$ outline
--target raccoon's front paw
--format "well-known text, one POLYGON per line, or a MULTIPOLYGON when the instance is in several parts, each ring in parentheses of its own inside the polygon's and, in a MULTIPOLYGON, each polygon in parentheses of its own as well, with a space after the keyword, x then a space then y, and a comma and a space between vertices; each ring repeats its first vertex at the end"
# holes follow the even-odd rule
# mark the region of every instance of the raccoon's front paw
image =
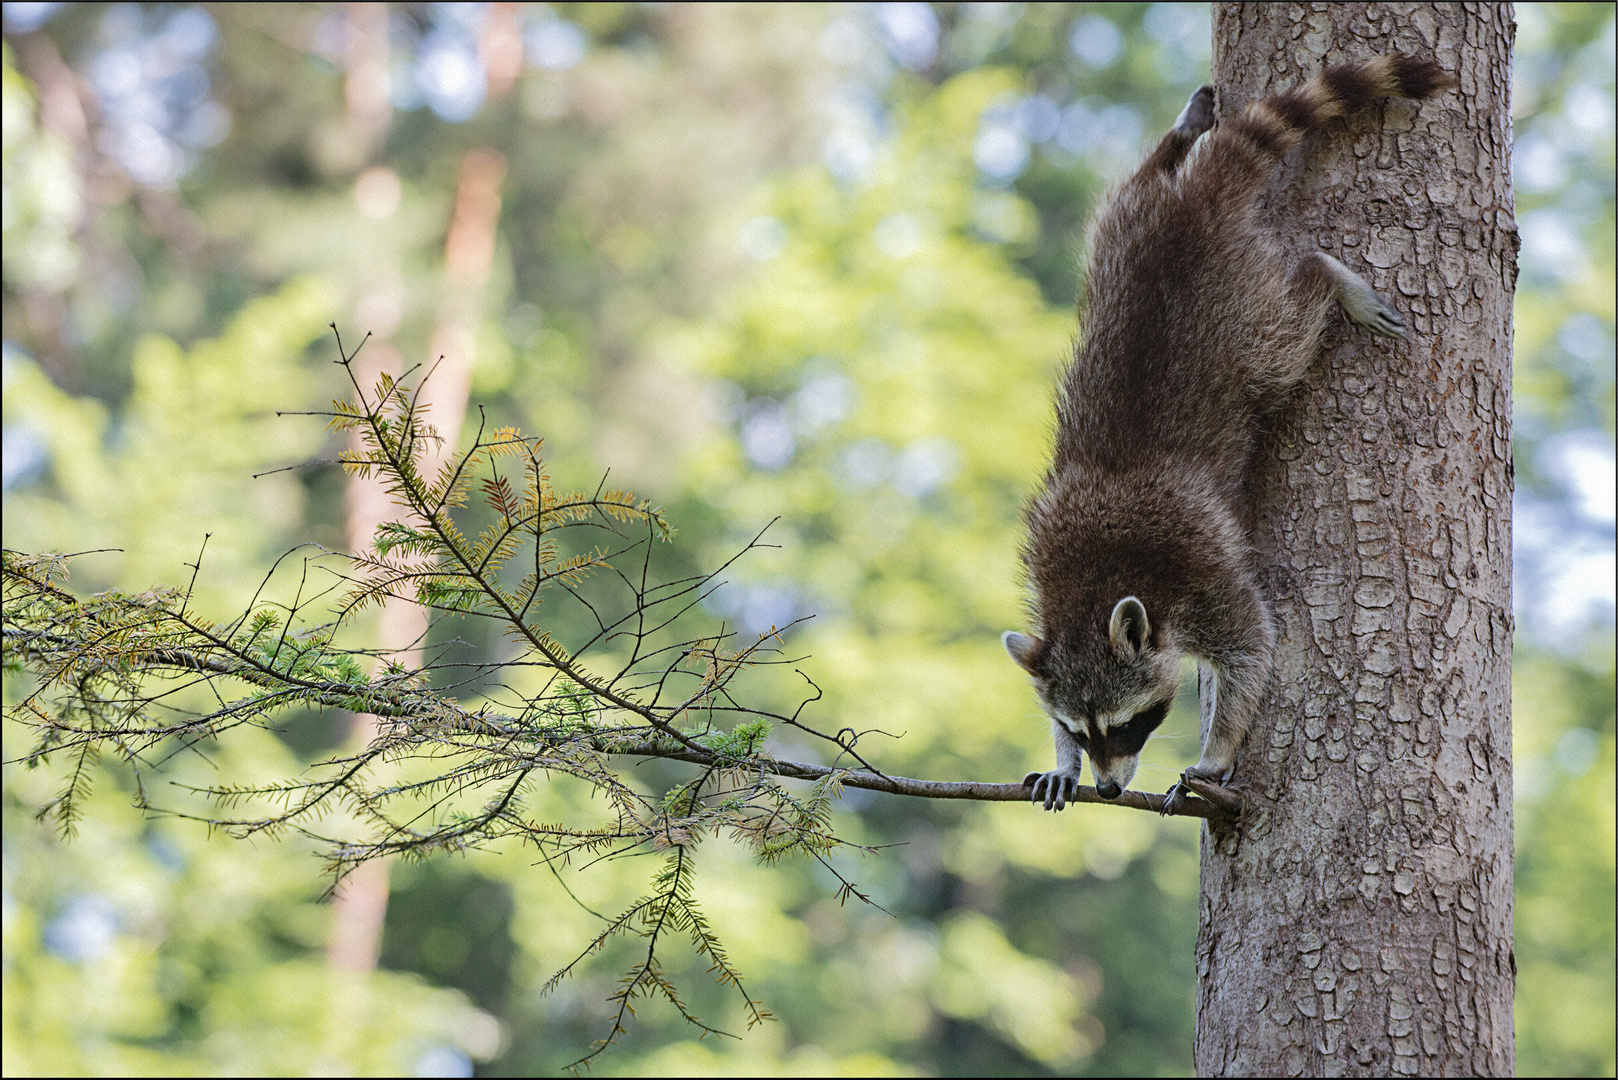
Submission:
POLYGON ((1216 784, 1223 784, 1230 776, 1233 770, 1233 766, 1199 763, 1184 770, 1180 781, 1175 783, 1166 794, 1164 803, 1159 813, 1164 816, 1173 816, 1180 813, 1188 797, 1193 793, 1185 783, 1187 779, 1206 781, 1216 784))
POLYGON ((1046 772, 1030 772, 1024 777, 1023 786, 1031 788, 1031 801, 1038 803, 1042 801, 1045 809, 1060 811, 1069 801, 1073 801, 1080 783, 1080 774, 1076 772, 1053 771, 1046 772))
POLYGON ((1187 790, 1182 782, 1176 782, 1168 791, 1165 796, 1165 800, 1160 810, 1160 816, 1174 816, 1179 814, 1185 803, 1187 796, 1187 790))
POLYGON ((1183 777, 1206 781, 1216 784, 1222 784, 1229 780, 1233 772, 1233 764, 1208 763, 1200 761, 1184 770, 1183 777))

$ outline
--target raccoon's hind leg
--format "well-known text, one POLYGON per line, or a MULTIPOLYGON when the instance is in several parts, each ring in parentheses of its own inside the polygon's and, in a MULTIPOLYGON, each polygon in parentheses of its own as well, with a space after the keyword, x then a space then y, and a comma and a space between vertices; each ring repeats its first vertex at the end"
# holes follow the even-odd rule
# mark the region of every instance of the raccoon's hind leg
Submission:
POLYGON ((1332 256, 1317 251, 1306 257, 1299 266, 1296 280, 1305 289, 1326 293, 1340 302, 1351 321, 1375 335, 1397 339, 1404 339, 1408 335, 1403 318, 1360 277, 1332 256))
POLYGON ((1214 94, 1212 86, 1204 85, 1193 93, 1173 126, 1143 164, 1137 175, 1145 176, 1157 173, 1173 173, 1181 164, 1200 135, 1209 130, 1214 125, 1214 94))

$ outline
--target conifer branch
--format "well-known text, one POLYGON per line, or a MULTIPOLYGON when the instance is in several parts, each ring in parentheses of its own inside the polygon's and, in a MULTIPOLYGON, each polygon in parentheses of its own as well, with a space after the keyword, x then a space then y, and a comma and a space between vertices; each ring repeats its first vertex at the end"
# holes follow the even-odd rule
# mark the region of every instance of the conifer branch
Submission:
MULTIPOLYGON (((439 438, 407 384, 384 375, 368 394, 338 344, 354 393, 323 414, 334 430, 356 433, 360 447, 338 455, 346 471, 379 477, 400 508, 365 552, 306 554, 289 589, 275 587, 287 556, 275 563, 245 609, 225 623, 211 622, 192 608, 201 552, 186 587, 77 596, 67 588, 70 556, 3 552, 3 666, 23 681, 5 716, 34 730, 37 742, 21 759, 30 768, 67 757, 63 786, 39 812, 70 835, 105 750, 133 774, 141 810, 197 820, 233 836, 300 834, 324 847, 334 883, 366 859, 470 850, 509 836, 533 844, 549 867, 625 854, 668 853, 647 894, 607 924, 550 986, 619 936, 644 937, 646 951, 618 983, 612 1027, 579 1067, 618 1039, 638 997, 660 997, 704 1033, 722 1034, 691 1012, 660 964, 659 944, 682 932, 719 982, 739 992, 750 1027, 770 1016, 749 994, 694 899, 692 850, 707 836, 731 835, 767 863, 798 854, 817 859, 837 877, 839 898, 869 899, 826 860, 837 849, 859 848, 836 834, 831 807, 847 787, 918 798, 1018 802, 1030 799, 1023 784, 915 779, 887 774, 871 762, 856 730, 821 731, 806 718, 821 694, 812 679, 793 710, 765 709, 742 680, 755 668, 780 664, 781 627, 744 640, 730 627, 686 632, 734 559, 713 573, 660 582, 652 575, 651 547, 674 536, 660 509, 622 490, 557 491, 536 439, 481 423, 469 448, 424 476, 439 438), (174 789, 207 801, 209 808, 153 805, 146 792, 174 755, 222 738, 245 723, 268 728, 293 708, 369 713, 381 721, 375 740, 276 783, 174 789), (422 603, 439 618, 473 616, 496 620, 521 655, 483 670, 520 674, 474 704, 431 682, 443 664, 410 671, 389 663, 367 677, 364 652, 335 645, 335 638, 366 606, 394 598, 422 603), (525 791, 558 775, 576 777, 604 798, 608 819, 589 823, 540 821, 526 808, 525 791), (777 726, 803 732, 837 748, 833 765, 778 759, 764 745, 777 726), (696 775, 660 793, 633 782, 614 765, 626 757, 696 766, 696 775), (535 617, 549 598, 577 601, 595 626, 571 648, 535 617), (332 589, 311 592, 311 576, 324 571, 346 592, 333 611, 310 617, 332 589)), ((1182 815, 1213 819, 1240 812, 1240 794, 1193 782, 1182 815)), ((1110 804, 1159 813, 1165 796, 1128 790, 1110 804)), ((1080 787, 1072 802, 1105 803, 1092 787, 1080 787)), ((762 546, 760 533, 736 557, 762 546)))

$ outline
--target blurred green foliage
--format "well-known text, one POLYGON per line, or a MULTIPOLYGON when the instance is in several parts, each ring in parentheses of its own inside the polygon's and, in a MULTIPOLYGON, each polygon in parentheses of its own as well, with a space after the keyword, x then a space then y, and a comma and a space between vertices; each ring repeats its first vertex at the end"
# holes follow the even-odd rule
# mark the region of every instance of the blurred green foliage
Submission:
MULTIPOLYGON (((1050 382, 1068 344, 1082 222, 1101 191, 1207 76, 1207 6, 1155 4, 781 6, 521 5, 527 60, 515 85, 462 117, 423 89, 428 59, 479 32, 446 5, 392 5, 393 124, 374 144, 353 134, 340 6, 212 6, 206 43, 188 7, 81 4, 32 29, 8 21, 4 87, 5 544, 25 549, 123 548, 77 561, 76 589, 182 582, 208 532, 198 603, 219 616, 238 608, 275 555, 300 539, 343 547, 342 479, 331 469, 249 476, 333 451, 313 420, 274 417, 337 393, 324 324, 377 330, 411 358, 425 355, 445 277, 443 246, 460 158, 470 147, 498 148, 511 166, 472 380, 490 419, 545 435, 562 485, 594 484, 601 470, 664 501, 682 536, 661 555, 669 572, 714 566, 767 524, 774 549, 742 563, 711 613, 751 629, 814 614, 786 643, 823 690, 818 725, 863 731, 861 750, 910 775, 1006 780, 1048 756, 1045 722, 996 635, 1019 621, 1017 509, 1043 466, 1050 382), (207 79, 163 90, 174 175, 142 181, 110 70, 162 47, 207 79), (355 179, 376 165, 399 180, 397 208, 367 217, 355 179), (99 109, 75 124, 61 94, 69 67, 99 109), (225 109, 229 135, 186 135, 210 117, 225 109)), ((106 769, 72 843, 29 820, 54 781, 5 765, 4 1069, 9 1073, 396 1072, 552 1073, 601 1036, 621 955, 610 951, 548 998, 537 989, 655 869, 639 859, 555 872, 515 847, 395 869, 380 972, 352 983, 327 970, 318 863, 297 843, 234 845, 172 820, 137 818, 117 773, 106 769)), ((1089 806, 1064 815, 849 795, 838 828, 882 855, 837 865, 887 910, 837 904, 829 875, 796 863, 769 870, 724 844, 702 848, 698 894, 751 987, 781 1019, 738 1041, 692 1041, 678 1019, 651 1005, 599 1068, 623 1074, 1186 1074, 1190 1067, 1197 883, 1196 825, 1089 806)), ((1611 539, 1567 463, 1613 434, 1613 20, 1607 5, 1518 5, 1519 211, 1526 243, 1516 317, 1520 549, 1534 553, 1527 524, 1611 539)), ((1613 685, 1610 620, 1567 618, 1562 576, 1522 562, 1516 677, 1518 1068, 1525 1076, 1613 1074, 1613 685)), ((277 737, 259 732, 166 766, 175 782, 235 782, 287 772, 339 741, 333 718, 308 715, 277 737)), ((1141 776, 1160 786, 1195 753, 1195 722, 1182 701, 1141 776)), ((667 957, 703 1017, 742 1030, 702 962, 667 957)), ((456 658, 498 658, 499 643, 462 624, 434 631, 456 658)), ((535 815, 568 815, 582 796, 563 783, 533 789, 535 815)), ((760 689, 795 701, 804 684, 788 672, 760 689)), ((655 762, 638 770, 652 788, 680 774, 655 762)))

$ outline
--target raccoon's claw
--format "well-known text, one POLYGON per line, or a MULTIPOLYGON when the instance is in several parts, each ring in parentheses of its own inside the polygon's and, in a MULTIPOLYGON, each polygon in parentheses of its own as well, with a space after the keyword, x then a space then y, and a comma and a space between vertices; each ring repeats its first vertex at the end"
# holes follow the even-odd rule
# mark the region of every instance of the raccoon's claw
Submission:
POLYGON ((1067 773, 1055 770, 1046 773, 1030 772, 1024 778, 1023 785, 1031 789, 1031 801, 1039 804, 1042 800, 1045 809, 1060 811, 1069 801, 1073 801, 1080 783, 1080 776, 1075 773, 1067 773))
POLYGON ((1165 795, 1165 800, 1160 810, 1160 816, 1173 816, 1178 815, 1185 804, 1188 794, 1188 790, 1182 782, 1176 782, 1165 795))

